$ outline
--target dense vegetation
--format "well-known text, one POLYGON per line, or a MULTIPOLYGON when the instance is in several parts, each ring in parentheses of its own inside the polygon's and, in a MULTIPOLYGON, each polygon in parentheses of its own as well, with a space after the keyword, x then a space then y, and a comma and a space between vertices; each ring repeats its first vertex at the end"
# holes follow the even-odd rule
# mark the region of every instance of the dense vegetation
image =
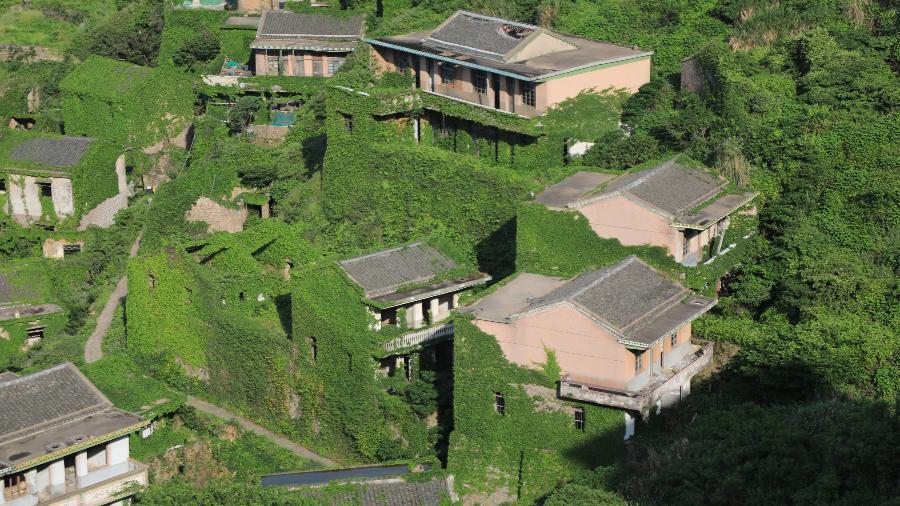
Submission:
MULTIPOLYGON (((85 369, 116 403, 134 410, 162 394, 172 398, 159 411, 175 409, 181 398, 172 387, 213 398, 320 450, 353 462, 404 459, 444 453, 465 490, 485 500, 517 497, 550 505, 712 503, 868 504, 896 500, 900 478, 892 450, 900 444, 896 404, 900 387, 900 205, 898 132, 900 128, 900 16, 891 0, 702 0, 698 1, 564 0, 341 1, 341 7, 368 14, 369 34, 393 34, 434 27, 456 7, 533 22, 565 32, 654 50, 652 81, 630 98, 612 92, 578 97, 535 122, 470 108, 438 97, 410 95, 408 75, 375 76, 363 47, 331 82, 369 95, 325 86, 321 79, 254 78, 246 91, 199 85, 197 74, 217 70, 225 58, 247 64, 252 30, 223 28, 224 12, 171 11, 161 0, 22 2, 0 0, 0 42, 42 45, 84 61, 38 62, 25 52, 0 65, 0 113, 23 116, 28 92, 40 87, 43 102, 33 115, 41 131, 94 134, 125 148, 142 148, 177 133, 197 114, 194 148, 165 152, 173 179, 153 197, 152 207, 122 213, 111 231, 89 230, 83 254, 45 266, 51 283, 46 296, 67 309, 66 331, 28 354, 6 353, 0 366, 29 370, 80 357, 92 306, 124 270, 126 249, 142 225, 146 227, 143 255, 129 265, 130 295, 116 330, 128 336, 109 358, 85 369), (447 400, 447 373, 418 367, 412 382, 372 377, 380 336, 370 330, 356 291, 331 262, 334 258, 428 235, 456 245, 463 257, 499 279, 520 270, 567 276, 635 254, 707 294, 724 274, 719 306, 694 325, 695 333, 736 354, 697 384, 687 402, 641 425, 622 459, 620 413, 591 409, 597 432, 572 434, 565 413, 535 418, 524 384, 551 387, 554 379, 509 365, 477 330, 460 321, 453 400, 447 400), (524 203, 529 193, 578 169, 619 171, 679 153, 759 192, 757 217, 736 218, 733 234, 754 233, 723 262, 685 271, 655 248, 626 248, 593 235, 583 219, 524 203), (201 195, 229 208, 236 186, 270 195, 275 220, 249 220, 241 234, 207 234, 203 225, 184 221, 185 213, 201 195), (279 148, 253 144, 252 125, 268 123, 271 106, 302 102, 297 123, 279 148), (516 417, 496 421, 484 392, 503 390, 516 417), (584 157, 564 167, 561 140, 597 141, 584 157), (108 380, 120 374, 155 377, 143 396, 108 380), (695 91, 681 91, 681 63, 695 56, 701 78, 695 91), (474 122, 499 128, 503 137, 473 136, 462 126, 474 122), (454 415, 429 428, 422 422, 450 404, 454 415), (421 121, 417 143, 409 119, 421 121)), ((143 504, 308 503, 308 497, 220 482, 208 476, 154 486, 138 500, 143 504)), ((36 255, 43 235, 0 217, 0 260, 36 255)), ((261 450, 248 440, 235 449, 217 447, 222 461, 255 461, 261 450)), ((180 444, 187 436, 170 426, 154 444, 180 444)), ((155 167, 157 163, 131 150, 129 165, 155 167)))

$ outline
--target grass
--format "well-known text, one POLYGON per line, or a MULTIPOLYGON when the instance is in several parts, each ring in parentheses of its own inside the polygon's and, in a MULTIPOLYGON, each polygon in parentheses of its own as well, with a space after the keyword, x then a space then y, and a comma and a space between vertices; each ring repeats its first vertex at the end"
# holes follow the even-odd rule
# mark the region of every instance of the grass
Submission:
POLYGON ((20 2, 4 9, 0 16, 0 44, 38 45, 60 52, 67 49, 88 23, 102 19, 115 11, 115 2, 111 0, 34 0, 25 6, 20 2))

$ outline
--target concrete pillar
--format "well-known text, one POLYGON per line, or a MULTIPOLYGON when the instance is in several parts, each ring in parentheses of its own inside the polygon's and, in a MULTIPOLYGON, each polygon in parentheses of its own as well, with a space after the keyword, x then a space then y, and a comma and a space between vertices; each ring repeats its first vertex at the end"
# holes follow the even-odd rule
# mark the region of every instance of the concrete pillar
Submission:
POLYGON ((75 464, 76 476, 80 477, 84 476, 88 474, 88 465, 87 452, 83 451, 75 455, 75 464))
POLYGON ((65 467, 63 458, 52 462, 49 466, 49 473, 50 487, 55 486, 64 485, 65 481, 65 467))
POLYGON ((37 468, 33 468, 28 470, 24 473, 25 478, 29 491, 37 491, 37 468))
POLYGON ((312 57, 310 53, 304 51, 303 55, 304 73, 305 76, 312 76, 313 69, 312 68, 312 57))
POLYGON ((450 311, 450 297, 446 296, 442 296, 439 300, 439 310, 440 318, 442 319, 448 316, 450 311))
POLYGON ((635 417, 626 411, 624 414, 625 424, 625 429, 624 440, 628 440, 634 436, 635 432, 635 417))
POLYGON ((107 443, 106 448, 106 455, 107 465, 111 466, 126 462, 129 456, 129 439, 127 435, 116 440, 107 443))
POLYGON ((454 293, 452 296, 452 301, 450 309, 456 309, 459 305, 459 293, 454 293))
POLYGON ((439 299, 437 296, 429 300, 429 314, 430 322, 434 323, 443 318, 440 312, 439 299))
POLYGON ((423 307, 423 303, 419 301, 410 306, 407 310, 407 324, 409 328, 416 329, 422 327, 424 322, 423 307))
MULTIPOLYGON (((294 69, 294 51, 288 51, 287 62, 285 71, 285 75, 290 76, 295 76, 294 69)), ((282 55, 284 54, 282 51, 282 55)))
POLYGON ((683 400, 689 396, 691 391, 691 384, 690 379, 680 386, 680 399, 683 400))
POLYGON ((5 504, 5 479, 1 477, 0 478, 0 504, 5 504))

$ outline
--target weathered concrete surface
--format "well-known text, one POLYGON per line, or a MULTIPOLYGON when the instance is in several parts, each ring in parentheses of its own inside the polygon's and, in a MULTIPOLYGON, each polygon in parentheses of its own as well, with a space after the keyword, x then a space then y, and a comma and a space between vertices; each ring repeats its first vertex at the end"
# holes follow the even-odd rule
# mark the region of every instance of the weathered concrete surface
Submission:
POLYGON ((234 209, 227 208, 206 197, 200 197, 197 201, 186 213, 186 220, 191 222, 202 221, 207 223, 209 232, 223 231, 232 233, 243 231, 243 226, 247 218, 247 212, 246 208, 234 209))
MULTIPOLYGON (((118 282, 115 289, 108 299, 97 320, 96 327, 89 337, 85 347, 84 356, 85 363, 92 363, 98 361, 103 357, 102 348, 102 341, 109 329, 116 308, 120 302, 127 294, 127 275, 121 278, 118 282)), ((139 249, 140 242, 143 232, 138 235, 129 252, 129 257, 135 257, 139 249)))
POLYGON ((116 195, 102 202, 83 216, 78 226, 77 230, 82 231, 92 224, 103 228, 109 228, 114 222, 115 215, 118 211, 127 207, 127 189, 125 193, 116 195))
POLYGON ((337 466, 336 462, 320 455, 285 438, 269 430, 264 428, 245 418, 235 414, 227 410, 192 396, 188 396, 187 403, 190 406, 198 410, 218 417, 228 421, 234 421, 247 430, 268 439, 280 447, 286 449, 299 456, 317 463, 324 466, 337 466))

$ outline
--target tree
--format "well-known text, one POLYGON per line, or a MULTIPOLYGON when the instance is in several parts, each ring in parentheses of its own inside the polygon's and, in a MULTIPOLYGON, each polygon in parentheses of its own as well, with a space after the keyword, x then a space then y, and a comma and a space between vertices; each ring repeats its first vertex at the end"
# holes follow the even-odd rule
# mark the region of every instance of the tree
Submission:
POLYGON ((173 63, 178 66, 187 68, 191 68, 196 62, 206 63, 212 60, 218 56, 220 49, 220 43, 217 37, 208 31, 204 31, 195 35, 189 39, 177 50, 173 56, 173 63))
POLYGON ((229 130, 232 134, 236 134, 242 132, 252 119, 255 112, 259 110, 260 104, 257 98, 249 96, 244 96, 237 100, 236 104, 230 110, 227 117, 227 123, 229 130))
POLYGON ((162 34, 164 23, 164 4, 162 0, 139 0, 126 5, 106 21, 93 29, 87 31, 75 45, 73 52, 83 60, 89 54, 95 54, 146 66, 155 65, 162 40, 162 34))

